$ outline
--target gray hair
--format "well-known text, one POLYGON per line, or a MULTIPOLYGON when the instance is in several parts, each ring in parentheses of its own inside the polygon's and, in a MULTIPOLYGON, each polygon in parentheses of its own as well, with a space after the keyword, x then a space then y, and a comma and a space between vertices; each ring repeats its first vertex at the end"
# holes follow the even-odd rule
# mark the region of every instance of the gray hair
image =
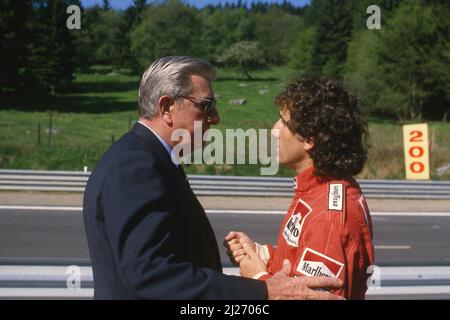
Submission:
POLYGON ((139 91, 139 116, 150 119, 158 113, 158 108, 157 104, 160 96, 167 95, 175 98, 181 96, 188 95, 192 92, 193 88, 190 81, 190 75, 196 75, 201 76, 210 82, 215 79, 216 73, 215 68, 207 61, 186 56, 167 56, 154 61, 144 73, 140 82, 139 91))

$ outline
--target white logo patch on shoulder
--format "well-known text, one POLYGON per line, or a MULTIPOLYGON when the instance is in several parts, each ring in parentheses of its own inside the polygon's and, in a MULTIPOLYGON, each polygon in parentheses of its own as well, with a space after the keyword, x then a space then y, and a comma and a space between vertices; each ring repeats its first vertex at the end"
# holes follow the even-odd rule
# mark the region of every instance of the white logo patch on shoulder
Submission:
POLYGON ((305 218, 312 212, 312 208, 304 201, 302 199, 298 199, 298 200, 285 227, 283 231, 283 235, 288 245, 298 247, 298 242, 299 238, 305 218))
POLYGON ((309 248, 306 248, 298 265, 296 271, 306 276, 317 276, 338 277, 342 270, 344 266, 344 264, 323 254, 309 248))
POLYGON ((343 204, 344 196, 343 191, 344 189, 343 184, 329 184, 328 201, 328 210, 342 211, 343 209, 343 204))

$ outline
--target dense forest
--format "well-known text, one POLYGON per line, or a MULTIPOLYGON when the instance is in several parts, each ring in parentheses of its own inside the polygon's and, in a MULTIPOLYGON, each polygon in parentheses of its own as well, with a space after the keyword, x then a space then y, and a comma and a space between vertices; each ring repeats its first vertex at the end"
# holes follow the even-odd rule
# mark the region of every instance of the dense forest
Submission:
POLYGON ((317 74, 341 80, 358 94, 371 113, 388 115, 400 119, 446 119, 450 112, 450 2, 446 0, 378 0, 377 4, 381 10, 381 29, 368 30, 366 23, 371 15, 366 9, 374 1, 362 0, 312 0, 310 5, 301 8, 293 6, 287 1, 281 4, 255 3, 248 5, 244 2, 199 8, 188 5, 179 0, 157 1, 134 0, 133 4, 125 10, 112 9, 108 0, 100 6, 82 8, 80 1, 54 0, 0 0, 0 88, 1 94, 16 95, 36 93, 52 95, 70 90, 76 72, 86 72, 94 66, 109 66, 119 71, 139 74, 157 57, 168 55, 190 55, 207 59, 219 67, 234 68, 248 78, 252 78, 252 71, 278 65, 288 65, 300 75, 317 74), (74 4, 81 8, 81 29, 69 30, 66 26, 68 6, 74 4))

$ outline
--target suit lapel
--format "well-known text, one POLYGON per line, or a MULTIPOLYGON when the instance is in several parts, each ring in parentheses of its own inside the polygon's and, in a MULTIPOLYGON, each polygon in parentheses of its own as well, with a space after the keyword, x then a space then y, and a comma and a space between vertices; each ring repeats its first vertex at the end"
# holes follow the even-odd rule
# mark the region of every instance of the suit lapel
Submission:
POLYGON ((147 128, 140 123, 136 123, 132 130, 133 133, 143 138, 146 148, 156 154, 157 154, 163 164, 168 170, 171 176, 175 178, 174 180, 180 188, 182 190, 187 190, 187 184, 186 179, 182 175, 182 168, 177 168, 167 151, 162 144, 154 134, 147 128))
POLYGON ((178 187, 179 192, 187 201, 195 206, 194 210, 190 210, 194 215, 195 222, 199 222, 208 239, 208 243, 215 254, 215 260, 218 261, 218 269, 221 269, 220 256, 214 232, 203 208, 191 188, 189 183, 186 179, 183 168, 178 168, 176 167, 167 151, 155 135, 150 130, 140 123, 136 123, 132 129, 131 132, 143 138, 146 148, 157 154, 161 161, 174 178, 174 180, 178 187))

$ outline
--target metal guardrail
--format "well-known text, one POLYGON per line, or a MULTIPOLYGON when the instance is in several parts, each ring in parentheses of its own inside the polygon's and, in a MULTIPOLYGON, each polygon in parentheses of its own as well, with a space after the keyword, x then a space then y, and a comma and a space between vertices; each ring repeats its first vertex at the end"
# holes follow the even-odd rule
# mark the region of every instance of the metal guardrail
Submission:
MULTIPOLYGON (((42 266, 28 265, 0 265, 0 299, 40 298, 61 299, 93 299, 93 278, 91 266, 62 266, 46 265, 42 266), (74 274, 79 279, 74 281, 74 274)), ((450 299, 450 267, 380 267, 377 284, 373 282, 366 295, 366 299, 372 300, 377 299, 450 299)), ((239 275, 238 268, 224 268, 224 273, 231 275, 239 275)))
MULTIPOLYGON (((188 175, 188 179, 196 195, 205 196, 252 196, 275 197, 291 197, 293 193, 293 183, 291 178, 267 177, 223 176, 188 175)), ((83 192, 91 172, 61 171, 8 170, 0 170, 0 190, 43 191, 76 192, 83 192)), ((395 180, 357 180, 367 198, 417 199, 450 199, 450 181, 417 181, 395 180)))

